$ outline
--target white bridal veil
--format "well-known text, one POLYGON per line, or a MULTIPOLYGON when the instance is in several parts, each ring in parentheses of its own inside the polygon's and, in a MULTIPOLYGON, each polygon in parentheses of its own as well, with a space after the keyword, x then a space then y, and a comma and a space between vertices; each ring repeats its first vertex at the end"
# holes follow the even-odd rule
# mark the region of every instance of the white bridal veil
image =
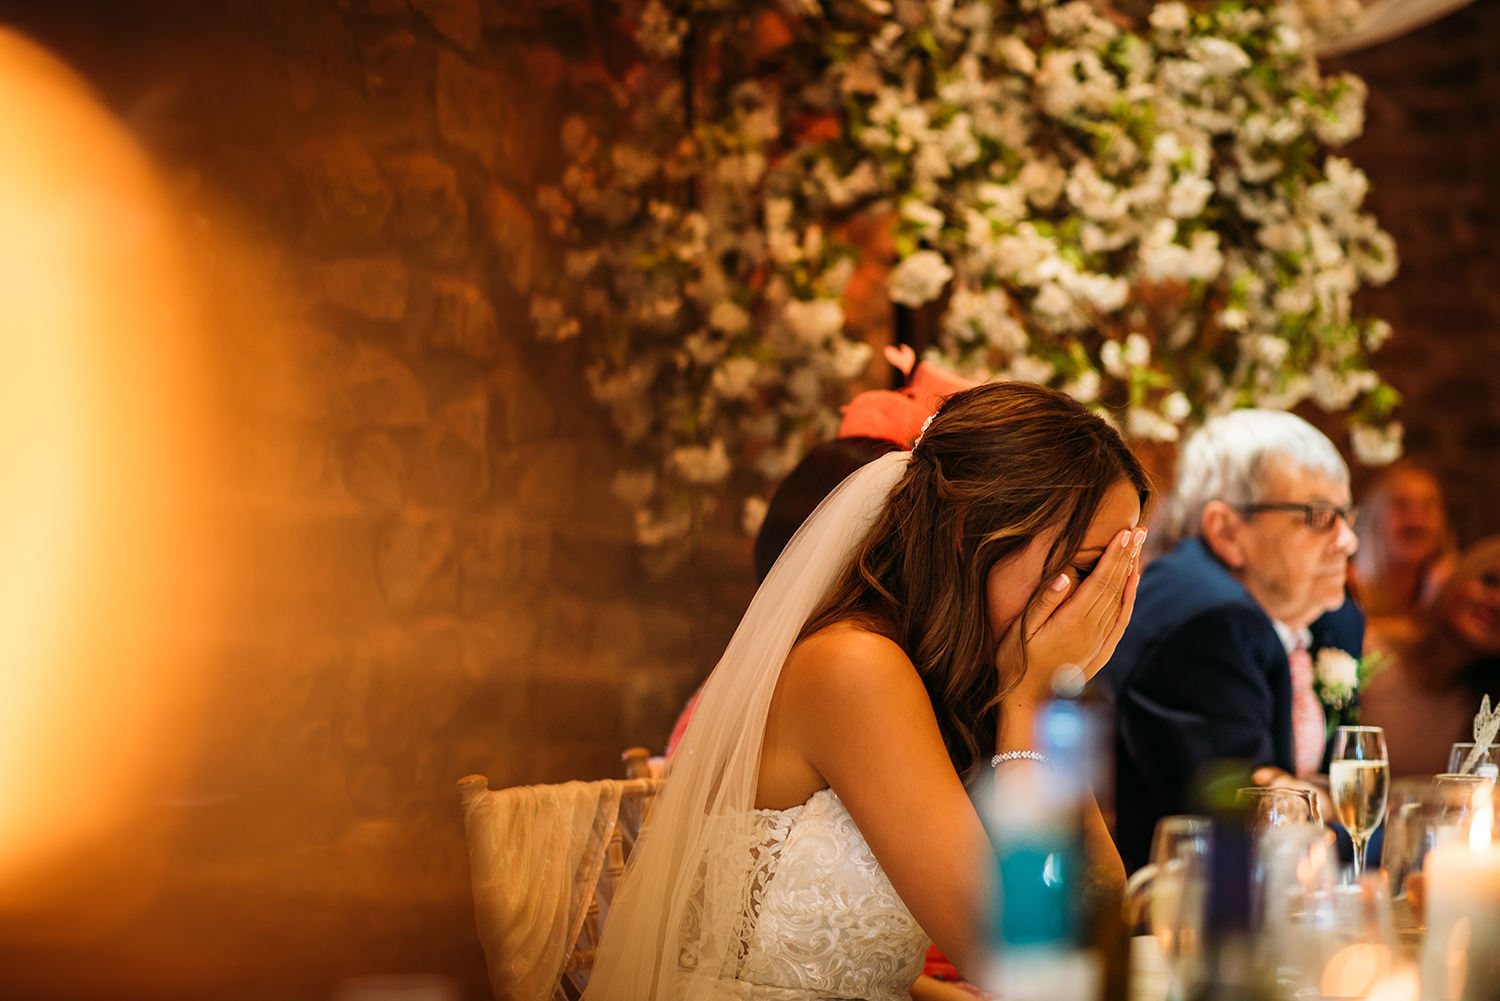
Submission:
POLYGON ((695 1001, 732 995, 747 929, 742 927, 755 891, 756 844, 743 838, 754 803, 765 720, 780 670, 803 625, 825 597, 906 471, 911 452, 892 452, 857 470, 829 495, 795 535, 755 595, 721 659, 702 690, 687 729, 671 763, 666 784, 607 918, 596 968, 585 996, 589 1001, 695 1001))

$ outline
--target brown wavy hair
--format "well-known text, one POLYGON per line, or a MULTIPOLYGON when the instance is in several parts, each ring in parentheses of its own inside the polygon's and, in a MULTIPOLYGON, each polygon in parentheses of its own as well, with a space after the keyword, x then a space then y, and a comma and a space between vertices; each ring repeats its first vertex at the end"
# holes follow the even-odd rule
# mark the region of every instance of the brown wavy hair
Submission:
POLYGON ((1070 396, 1030 383, 991 383, 955 394, 945 401, 917 443, 906 471, 845 572, 802 631, 803 637, 834 623, 850 621, 890 637, 912 658, 929 694, 950 757, 961 774, 995 745, 1000 699, 1020 680, 1018 676, 1002 685, 988 653, 999 639, 991 635, 986 610, 986 583, 991 567, 1024 549, 1040 533, 1057 524, 1061 530, 1048 555, 1041 582, 1053 580, 1075 555, 1106 492, 1122 478, 1134 485, 1145 508, 1150 488, 1141 466, 1112 427, 1070 396))

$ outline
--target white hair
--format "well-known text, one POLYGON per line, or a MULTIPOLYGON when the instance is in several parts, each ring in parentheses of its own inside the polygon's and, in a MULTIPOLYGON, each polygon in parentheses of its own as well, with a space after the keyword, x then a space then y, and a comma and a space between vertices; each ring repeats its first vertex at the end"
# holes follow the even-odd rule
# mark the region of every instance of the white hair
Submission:
POLYGON ((1157 541, 1164 551, 1184 538, 1200 536, 1204 506, 1216 499, 1238 508, 1260 502, 1268 469, 1283 464, 1294 469, 1324 475, 1348 488, 1349 468, 1333 443, 1310 423, 1288 412, 1262 409, 1240 409, 1210 419, 1187 439, 1177 465, 1174 488, 1162 515, 1157 541))

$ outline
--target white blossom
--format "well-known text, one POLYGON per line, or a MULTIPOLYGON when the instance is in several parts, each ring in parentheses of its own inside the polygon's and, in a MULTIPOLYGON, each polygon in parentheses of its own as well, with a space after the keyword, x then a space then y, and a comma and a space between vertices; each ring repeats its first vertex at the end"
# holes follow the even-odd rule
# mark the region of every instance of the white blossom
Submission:
POLYGON ((544 341, 558 342, 574 338, 580 333, 581 325, 577 319, 566 314, 563 304, 557 299, 541 296, 532 298, 530 314, 537 337, 544 341))
POLYGON ((1037 60, 1035 54, 1022 39, 1014 35, 1006 35, 996 40, 996 55, 1012 69, 1028 77, 1036 74, 1037 60))
POLYGON ((1190 15, 1187 6, 1176 0, 1167 0, 1153 5, 1149 15, 1149 22, 1152 28, 1159 32, 1169 33, 1184 32, 1190 27, 1190 15))
POLYGON ((653 178, 660 166, 660 159, 648 151, 630 144, 621 144, 613 147, 611 151, 611 160, 614 171, 614 180, 627 188, 637 188, 653 178))
POLYGON ((1262 363, 1273 368, 1280 367, 1290 352, 1290 345, 1288 341, 1281 337, 1270 334, 1262 334, 1254 338, 1252 351, 1255 358, 1262 363))
POLYGON ((1207 280, 1218 274, 1223 265, 1223 257, 1218 248, 1218 234, 1204 229, 1193 233, 1187 248, 1176 242, 1176 226, 1169 218, 1158 222, 1140 243, 1141 271, 1151 281, 1175 280, 1179 281, 1207 280))
POLYGON ((1062 391, 1084 403, 1091 403, 1097 400, 1100 393, 1102 380, 1098 371, 1093 369, 1088 369, 1079 373, 1062 386, 1062 391))
POLYGON ((1027 216, 1026 193, 1020 184, 1003 185, 985 181, 974 188, 976 200, 987 208, 986 216, 1004 225, 1015 225, 1027 216))
POLYGON ((920 199, 908 199, 901 207, 901 218, 906 222, 913 224, 924 237, 935 237, 946 219, 942 211, 920 199))
POLYGON ((708 320, 710 327, 722 333, 732 335, 741 333, 748 329, 750 324, 750 317, 746 310, 730 300, 722 300, 714 304, 709 313, 708 320))
POLYGON ((1202 213, 1214 191, 1214 185, 1206 178, 1190 175, 1178 179, 1168 190, 1167 213, 1174 218, 1180 219, 1196 217, 1202 213))
POLYGON ((636 40, 643 50, 658 58, 664 59, 674 57, 680 50, 681 40, 687 29, 686 23, 679 19, 675 19, 659 0, 650 0, 640 16, 636 40))
POLYGON ((855 379, 865 368, 873 353, 871 347, 863 341, 840 338, 835 340, 831 354, 825 356, 828 369, 835 378, 845 382, 855 379))
POLYGON ((1127 410, 1126 421, 1126 433, 1134 437, 1155 441, 1169 442, 1178 440, 1180 433, 1179 425, 1147 407, 1132 407, 1127 410))
POLYGON ((1382 285, 1393 279, 1398 267, 1398 257, 1394 239, 1387 233, 1371 225, 1367 231, 1362 232, 1352 248, 1351 258, 1361 277, 1373 285, 1382 285))
POLYGON ((802 343, 811 347, 819 346, 841 333, 844 323, 843 306, 835 299, 802 300, 794 298, 786 303, 782 311, 783 320, 796 338, 802 343))
POLYGON ((944 319, 944 328, 947 335, 957 341, 972 341, 976 339, 1006 355, 1011 355, 1024 351, 1029 342, 1024 329, 1014 320, 1012 300, 1000 288, 988 288, 978 292, 966 287, 960 287, 954 292, 944 319))
POLYGON ((1066 184, 1066 191, 1069 201, 1085 215, 1093 219, 1106 222, 1119 219, 1126 213, 1128 206, 1117 188, 1099 176, 1089 160, 1081 160, 1074 166, 1066 184))
POLYGON ((1188 45, 1188 51, 1192 59, 1212 77, 1224 77, 1249 69, 1252 64, 1250 58, 1241 47, 1225 39, 1209 36, 1200 36, 1192 39, 1188 45))
POLYGON ((1055 161, 1048 159, 1028 160, 1018 173, 1016 182, 1025 193, 1028 200, 1040 209, 1047 210, 1053 206, 1060 195, 1068 179, 1068 173, 1055 161))
POLYGON ((1122 308, 1128 300, 1130 291, 1129 281, 1121 277, 1094 273, 1084 273, 1070 267, 1059 270, 1056 280, 1074 299, 1087 303, 1094 311, 1103 314, 1112 313, 1122 308))
POLYGON ((953 270, 941 254, 931 250, 920 250, 904 258, 891 273, 888 280, 888 290, 891 299, 900 304, 915 308, 937 297, 953 275, 953 270))
POLYGON ((1356 457, 1364 464, 1374 466, 1386 465, 1401 457, 1403 446, 1403 428, 1400 422, 1392 421, 1383 428, 1362 424, 1352 426, 1350 432, 1351 447, 1356 457))
POLYGON ((745 357, 733 357, 724 359, 713 371, 712 385, 715 392, 721 397, 728 400, 736 400, 748 398, 754 392, 759 366, 753 359, 745 357))
POLYGON ((1375 320, 1369 324, 1364 336, 1365 349, 1372 352, 1378 350, 1390 337, 1393 331, 1391 324, 1383 320, 1375 320))
POLYGON ((1108 339, 1102 343, 1100 353, 1100 360, 1107 373, 1117 378, 1126 378, 1128 371, 1124 359, 1122 345, 1118 340, 1108 339))
POLYGON ((1050 329, 1060 331, 1081 329, 1088 320, 1077 307, 1076 300, 1054 280, 1049 280, 1040 285, 1032 304, 1033 309, 1041 323, 1050 329))
POLYGON ((1045 385, 1051 380, 1056 371, 1055 365, 1045 360, 1031 355, 1019 355, 1012 360, 1006 374, 1011 381, 1035 383, 1045 385))
POLYGON ((635 536, 638 543, 648 548, 660 547, 683 538, 688 534, 691 526, 691 518, 686 512, 663 518, 654 517, 647 509, 638 508, 636 512, 635 529, 635 536))
POLYGON ((768 502, 764 497, 752 496, 745 499, 742 509, 741 520, 741 531, 748 536, 753 536, 757 534, 764 521, 768 508, 768 502))
POLYGON ((1182 391, 1173 391, 1164 398, 1162 404, 1162 413, 1168 420, 1179 424, 1190 416, 1192 411, 1191 403, 1182 391))
POLYGON ((687 482, 699 484, 718 484, 728 477, 731 467, 724 440, 716 438, 707 446, 692 445, 679 447, 672 452, 672 462, 675 469, 687 482))

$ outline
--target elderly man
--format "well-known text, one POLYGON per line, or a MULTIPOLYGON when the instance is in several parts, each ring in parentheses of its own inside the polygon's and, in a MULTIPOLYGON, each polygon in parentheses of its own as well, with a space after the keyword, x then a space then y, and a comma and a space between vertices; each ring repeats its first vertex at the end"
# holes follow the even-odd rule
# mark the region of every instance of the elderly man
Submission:
POLYGON ((1165 552, 1143 572, 1133 618, 1113 656, 1094 682, 1116 704, 1117 843, 1128 870, 1146 863, 1153 829, 1160 816, 1187 812, 1194 775, 1208 761, 1235 757, 1304 778, 1318 773, 1325 749, 1324 714, 1312 688, 1312 658, 1321 646, 1335 646, 1358 656, 1363 636, 1363 617, 1345 597, 1346 565, 1356 545, 1347 466, 1331 441, 1301 418, 1279 411, 1239 410, 1210 420, 1186 442, 1158 535, 1165 552))

